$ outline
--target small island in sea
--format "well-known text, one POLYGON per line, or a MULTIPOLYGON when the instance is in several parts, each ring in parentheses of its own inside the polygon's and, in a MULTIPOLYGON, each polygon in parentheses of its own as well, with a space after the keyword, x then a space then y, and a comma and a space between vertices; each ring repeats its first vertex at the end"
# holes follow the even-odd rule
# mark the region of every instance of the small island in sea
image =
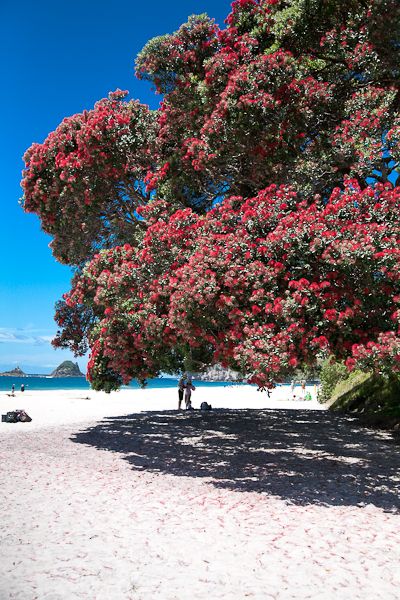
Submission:
POLYGON ((74 363, 68 360, 63 362, 51 373, 51 377, 84 377, 84 374, 80 370, 78 363, 74 363))
POLYGON ((18 365, 17 367, 9 371, 4 372, 0 373, 0 376, 9 377, 27 377, 28 375, 24 372, 22 370, 18 365))

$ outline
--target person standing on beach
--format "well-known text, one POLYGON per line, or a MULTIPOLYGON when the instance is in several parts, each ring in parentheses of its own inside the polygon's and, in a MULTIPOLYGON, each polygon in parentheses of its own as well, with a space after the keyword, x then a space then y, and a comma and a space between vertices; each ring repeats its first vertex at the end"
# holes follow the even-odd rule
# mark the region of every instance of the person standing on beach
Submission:
POLYGON ((184 395, 185 386, 185 382, 184 377, 182 377, 179 379, 178 386, 178 410, 180 410, 184 395))
POLYGON ((191 408, 191 393, 196 389, 191 380, 189 379, 186 384, 185 389, 185 402, 186 408, 187 410, 191 408))
POLYGON ((13 395, 14 397, 15 393, 15 384, 12 384, 11 395, 13 395))
POLYGON ((25 388, 24 384, 21 384, 21 392, 24 392, 25 388))

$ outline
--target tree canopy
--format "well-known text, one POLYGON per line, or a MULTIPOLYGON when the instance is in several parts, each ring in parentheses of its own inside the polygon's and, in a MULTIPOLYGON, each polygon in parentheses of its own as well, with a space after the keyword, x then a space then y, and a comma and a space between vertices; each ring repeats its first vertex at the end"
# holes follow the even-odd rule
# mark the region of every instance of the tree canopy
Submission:
POLYGON ((141 380, 192 365, 197 370, 215 361, 239 370, 260 385, 269 385, 298 366, 313 365, 321 355, 344 359, 347 365, 379 370, 400 368, 399 199, 400 6, 396 0, 372 0, 341 2, 334 0, 236 0, 223 30, 205 15, 192 16, 177 32, 150 40, 136 59, 136 76, 151 81, 163 100, 155 112, 117 90, 91 110, 67 119, 41 144, 35 144, 25 153, 24 209, 39 214, 44 230, 53 236, 52 248, 57 259, 77 268, 70 290, 58 304, 56 318, 60 327, 54 345, 71 348, 78 355, 91 348, 88 374, 94 388, 110 390, 135 378, 141 380))

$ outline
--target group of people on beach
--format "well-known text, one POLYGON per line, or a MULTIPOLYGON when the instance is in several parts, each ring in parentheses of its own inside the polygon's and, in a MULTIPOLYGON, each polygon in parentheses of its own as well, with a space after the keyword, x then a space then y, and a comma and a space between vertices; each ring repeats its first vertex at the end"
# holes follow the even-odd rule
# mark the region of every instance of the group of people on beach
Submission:
POLYGON ((191 396, 192 392, 196 389, 192 382, 191 378, 185 375, 184 375, 179 379, 178 386, 178 410, 181 410, 182 401, 185 400, 185 406, 186 410, 192 410, 191 396))
MULTIPOLYGON (((15 384, 12 384, 11 390, 11 394, 9 394, 7 395, 14 396, 15 396, 15 384)), ((23 384, 21 384, 21 389, 20 387, 21 392, 24 392, 25 390, 25 385, 23 384)))
MULTIPOLYGON (((178 385, 178 410, 181 410, 183 399, 185 402, 185 406, 186 410, 194 410, 192 405, 191 398, 192 391, 196 389, 192 382, 191 378, 185 373, 179 380, 178 385)), ((203 400, 200 406, 200 411, 212 411, 212 406, 203 400)))
MULTIPOLYGON (((299 382, 301 387, 299 398, 302 399, 307 400, 311 400, 312 398, 310 391, 307 391, 306 387, 307 383, 305 379, 304 379, 299 382)), ((291 383, 290 388, 291 386, 292 399, 296 401, 296 395, 295 390, 297 382, 296 380, 292 380, 291 383)))

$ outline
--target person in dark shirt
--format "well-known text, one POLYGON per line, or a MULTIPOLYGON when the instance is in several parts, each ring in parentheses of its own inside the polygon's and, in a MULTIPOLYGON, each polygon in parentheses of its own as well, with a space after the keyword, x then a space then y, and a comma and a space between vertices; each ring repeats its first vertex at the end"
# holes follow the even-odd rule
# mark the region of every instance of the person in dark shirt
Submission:
POLYGON ((185 381, 184 377, 182 377, 179 379, 178 386, 178 410, 180 410, 184 395, 185 385, 185 381))

